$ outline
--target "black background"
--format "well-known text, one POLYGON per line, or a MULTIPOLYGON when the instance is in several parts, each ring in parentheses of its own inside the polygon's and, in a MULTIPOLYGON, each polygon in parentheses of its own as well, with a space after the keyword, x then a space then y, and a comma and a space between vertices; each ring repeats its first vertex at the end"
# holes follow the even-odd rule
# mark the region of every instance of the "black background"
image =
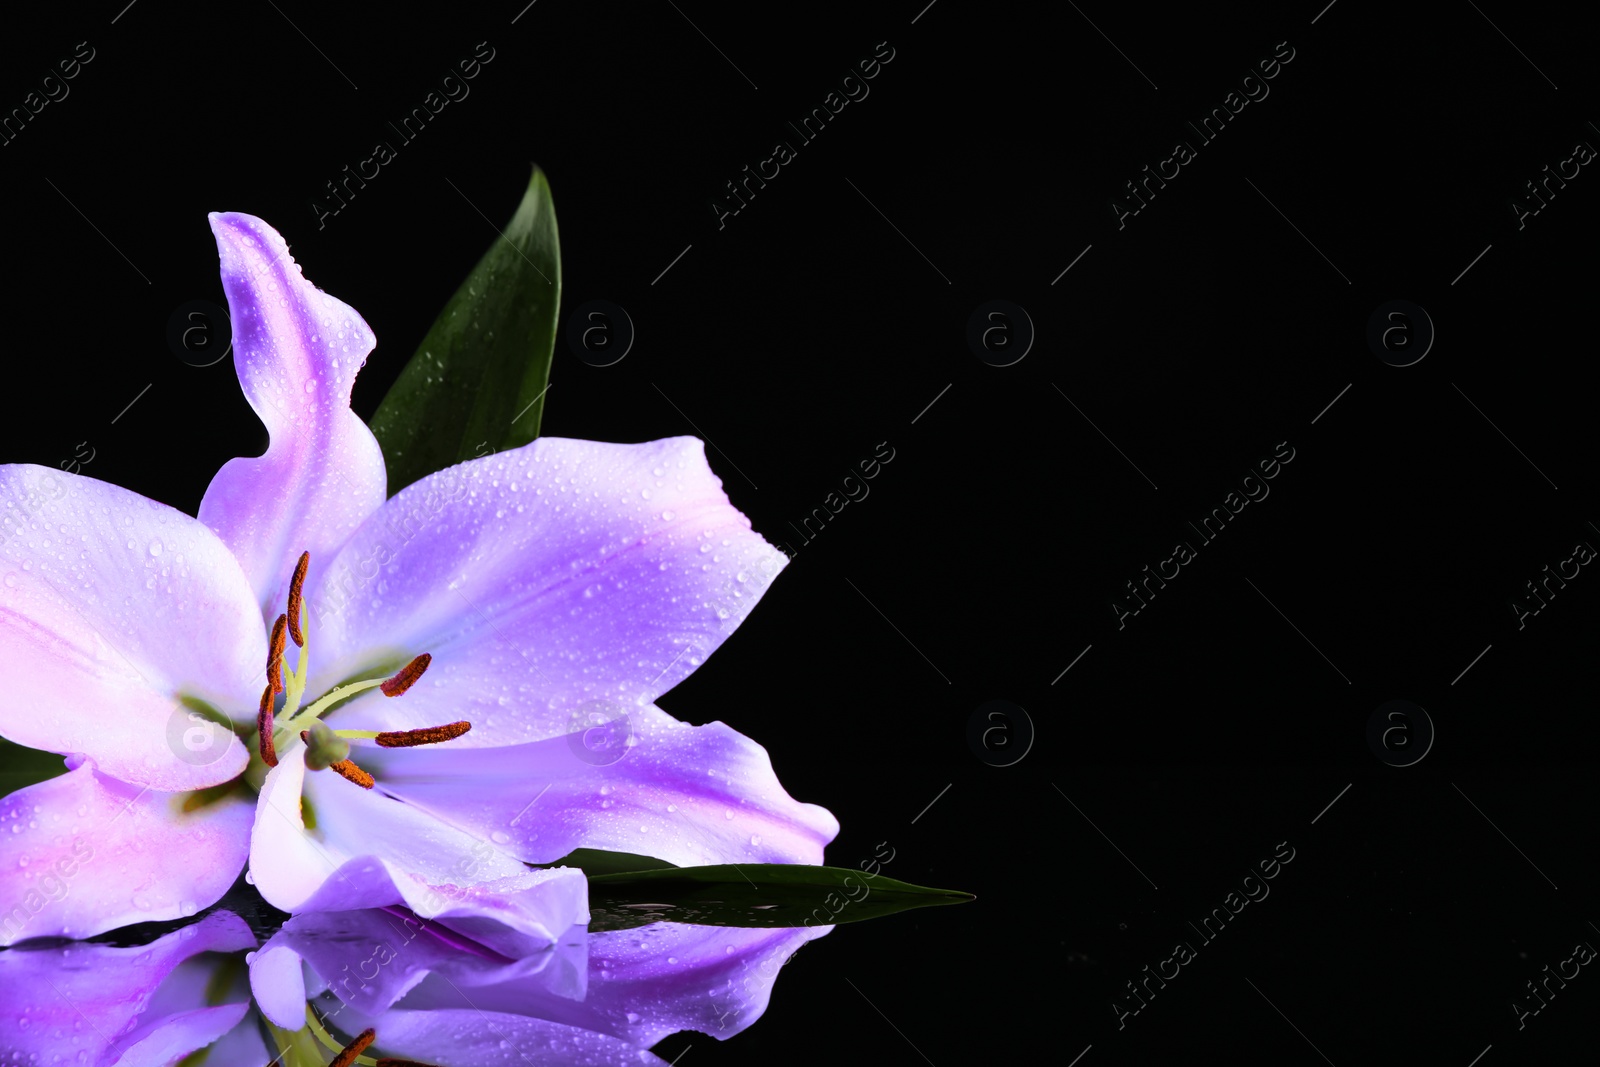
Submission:
POLYGON ((711 463, 758 532, 799 552, 743 629, 661 705, 687 721, 724 720, 764 744, 791 794, 829 807, 844 826, 827 861, 853 867, 887 841, 894 878, 977 893, 976 902, 839 928, 784 967, 763 1020, 725 1043, 682 1032, 655 1049, 684 1063, 967 1062, 986 1055, 1096 1064, 1178 1061, 1592 1063, 1600 980, 1589 966, 1520 1031, 1511 1001, 1582 941, 1598 944, 1592 659, 1598 579, 1585 569, 1519 629, 1511 598, 1600 532, 1591 463, 1595 182, 1587 166, 1519 229, 1512 198, 1596 130, 1591 27, 1526 5, 1431 4, 1423 14, 1358 0, 1177 9, 1144 5, 776 5, 511 3, 328 10, 291 0, 234 6, 116 0, 7 24, 0 105, 9 110, 83 40, 96 57, 0 154, 8 286, 2 459, 57 466, 90 453, 84 472, 193 512, 218 466, 266 446, 230 366, 189 367, 165 343, 168 316, 190 299, 224 304, 206 211, 246 210, 280 229, 312 282, 358 309, 379 337, 352 402, 368 418, 442 304, 513 211, 534 162, 549 174, 561 229, 565 312, 592 298, 625 306, 639 335, 623 362, 596 369, 559 344, 542 432, 605 441, 709 434, 711 463), (710 200, 885 40, 895 57, 793 162, 720 228, 710 200), (414 142, 321 226, 311 204, 483 40, 495 57, 414 142), (1112 200, 1285 40, 1295 58, 1121 230, 1112 200), (1424 306, 1438 337, 1421 363, 1390 367, 1365 342, 1368 314, 1394 298, 1424 306), (988 366, 965 343, 968 315, 991 298, 1024 306, 1038 334, 1021 363, 988 366), (1421 763, 1388 767, 1366 743, 1368 715, 1391 698, 1425 707, 1438 735, 1421 763), (966 742, 973 710, 997 697, 1024 707, 1037 736, 1015 765, 987 766, 966 742), (1270 490, 1204 547, 1188 530, 1282 441, 1295 450, 1270 490), (1211 945, 1190 932, 1281 841, 1295 858, 1211 945), (808 544, 791 529, 883 442, 895 459, 808 544), (1111 601, 1184 539, 1199 556, 1120 629, 1111 601), (1198 956, 1121 1030, 1111 1001, 1183 940, 1198 956))

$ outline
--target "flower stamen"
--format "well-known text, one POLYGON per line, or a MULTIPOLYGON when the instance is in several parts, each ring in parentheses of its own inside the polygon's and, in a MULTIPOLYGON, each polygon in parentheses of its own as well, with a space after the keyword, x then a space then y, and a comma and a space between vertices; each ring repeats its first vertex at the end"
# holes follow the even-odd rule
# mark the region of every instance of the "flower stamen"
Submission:
POLYGON ((365 789, 372 789, 375 785, 375 779, 348 759, 330 764, 329 768, 347 780, 365 789))
POLYGON ((299 558, 289 587, 287 621, 289 634, 297 646, 303 648, 305 644, 304 636, 301 626, 301 618, 303 611, 303 586, 309 563, 309 552, 305 551, 299 558))
POLYGON ((270 768, 278 764, 273 736, 274 728, 274 717, 273 706, 276 694, 274 688, 269 682, 263 691, 258 712, 257 725, 261 758, 270 768))
POLYGON ((411 747, 448 741, 463 735, 471 729, 471 723, 467 721, 459 721, 440 726, 401 731, 388 731, 375 733, 374 739, 379 746, 390 748, 411 747))
POLYGON ((269 682, 275 693, 282 692, 284 688, 282 659, 285 648, 285 637, 287 621, 287 615, 280 615, 274 624, 270 641, 269 655, 266 670, 269 682))
POLYGON ((308 770, 330 769, 365 789, 375 788, 375 779, 349 759, 350 747, 347 738, 375 739, 380 747, 397 748, 439 743, 462 736, 472 728, 470 722, 462 721, 413 730, 391 731, 333 731, 318 718, 334 706, 368 689, 379 688, 387 698, 403 695, 423 676, 431 662, 431 653, 419 654, 388 679, 369 679, 338 686, 304 708, 300 707, 308 676, 308 647, 304 623, 308 614, 304 596, 304 585, 309 566, 309 551, 303 551, 297 561, 289 583, 287 611, 275 620, 270 633, 266 686, 257 715, 260 761, 267 767, 278 766, 277 733, 282 732, 284 742, 298 733, 306 747, 304 763, 308 770), (290 670, 283 660, 290 638, 298 648, 298 666, 290 670), (278 693, 286 694, 280 719, 275 714, 275 701, 278 693))
POLYGON ((392 677, 381 684, 380 689, 386 697, 398 697, 407 691, 423 674, 431 662, 431 654, 423 653, 415 658, 392 677))
POLYGON ((352 1067, 360 1053, 375 1041, 375 1032, 374 1028, 368 1028, 358 1035, 330 1062, 329 1067, 352 1067))
MULTIPOLYGON (((308 1002, 306 1012, 308 1033, 329 1050, 339 1054, 329 1067, 349 1067, 353 1064, 359 1064, 365 1067, 433 1067, 417 1061, 385 1057, 375 1058, 359 1055, 375 1041, 375 1029, 369 1028, 360 1034, 347 1046, 343 1046, 330 1035, 322 1021, 308 1002)), ((301 1031, 299 1035, 288 1035, 272 1026, 274 1034, 280 1037, 289 1036, 293 1039, 305 1035, 307 1031, 301 1031)))

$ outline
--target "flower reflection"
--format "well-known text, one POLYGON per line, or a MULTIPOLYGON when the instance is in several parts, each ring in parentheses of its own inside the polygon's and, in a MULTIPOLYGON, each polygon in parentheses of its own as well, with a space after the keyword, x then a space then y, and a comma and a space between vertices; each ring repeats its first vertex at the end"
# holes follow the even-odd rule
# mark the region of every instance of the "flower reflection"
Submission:
MULTIPOLYGON (((248 1015, 249 997, 241 951, 257 943, 247 924, 235 914, 219 911, 143 946, 125 947, 94 943, 30 943, 0 952, 0 1063, 165 1064, 229 1035, 248 1015)), ((215 1063, 249 1062, 230 1057, 215 1063)))
POLYGON ((290 1067, 333 1064, 507 1067, 523 1064, 662 1064, 648 1049, 668 1035, 690 1028, 724 1041, 755 1022, 766 1008, 778 971, 804 943, 832 929, 745 929, 664 923, 597 934, 575 925, 550 948, 515 958, 400 907, 333 912, 305 912, 288 919, 256 952, 257 939, 242 918, 222 910, 142 946, 38 941, 0 952, 1 1062, 201 1066, 269 1063, 290 1067))

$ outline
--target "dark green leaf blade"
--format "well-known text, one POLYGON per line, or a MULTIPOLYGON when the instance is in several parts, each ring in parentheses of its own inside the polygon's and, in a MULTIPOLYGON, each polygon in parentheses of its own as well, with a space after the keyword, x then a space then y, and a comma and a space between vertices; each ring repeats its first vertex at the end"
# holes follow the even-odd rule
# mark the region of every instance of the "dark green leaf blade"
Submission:
POLYGON ((969 893, 918 886, 879 875, 869 877, 860 870, 789 864, 744 864, 646 870, 589 877, 590 932, 623 929, 664 921, 718 926, 768 928, 839 924, 876 918, 914 908, 959 903, 974 899, 969 893))
POLYGON ((551 863, 537 865, 543 867, 580 867, 588 877, 665 869, 681 869, 666 861, 642 855, 580 848, 551 863))
POLYGON ((561 282, 558 234, 549 184, 536 166, 517 212, 446 305, 372 417, 371 428, 383 449, 390 495, 431 473, 473 457, 528 444, 538 436, 556 335, 561 282))
POLYGON ((0 796, 7 795, 17 790, 66 773, 63 757, 59 754, 31 749, 0 738, 0 796))

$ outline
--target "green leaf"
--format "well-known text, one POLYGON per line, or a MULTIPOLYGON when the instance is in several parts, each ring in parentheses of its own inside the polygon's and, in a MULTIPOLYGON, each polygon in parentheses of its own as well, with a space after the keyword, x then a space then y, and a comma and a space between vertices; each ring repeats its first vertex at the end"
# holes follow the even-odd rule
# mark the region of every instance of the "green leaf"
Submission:
POLYGON ((840 924, 875 918, 914 908, 959 903, 975 898, 969 893, 916 886, 880 875, 869 877, 859 870, 792 864, 744 864, 646 870, 589 876, 590 932, 624 929, 661 921, 735 927, 793 927, 840 924))
POLYGON ((0 796, 7 795, 19 789, 66 773, 63 757, 58 754, 36 750, 0 739, 0 796))
POLYGON ((556 334, 561 282, 558 232, 549 187, 543 172, 536 167, 515 215, 448 302, 374 414, 370 425, 384 452, 390 495, 425 476, 464 460, 529 443, 538 436, 556 334))
POLYGON ((564 866, 581 868, 588 877, 652 870, 671 869, 681 869, 666 861, 643 855, 579 848, 552 863, 538 865, 542 867, 557 867, 564 866))

